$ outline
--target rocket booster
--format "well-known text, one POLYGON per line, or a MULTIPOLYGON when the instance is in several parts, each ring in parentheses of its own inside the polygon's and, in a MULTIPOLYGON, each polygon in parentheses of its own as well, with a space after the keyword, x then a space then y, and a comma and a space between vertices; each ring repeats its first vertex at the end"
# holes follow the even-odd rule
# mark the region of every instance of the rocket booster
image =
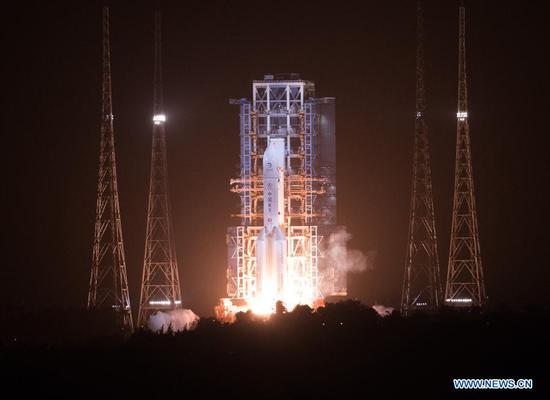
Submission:
POLYGON ((284 223, 284 183, 285 161, 285 138, 268 138, 268 143, 263 158, 263 184, 264 226, 258 236, 256 246, 257 270, 257 294, 265 299, 278 300, 283 288, 287 243, 282 227, 284 223))

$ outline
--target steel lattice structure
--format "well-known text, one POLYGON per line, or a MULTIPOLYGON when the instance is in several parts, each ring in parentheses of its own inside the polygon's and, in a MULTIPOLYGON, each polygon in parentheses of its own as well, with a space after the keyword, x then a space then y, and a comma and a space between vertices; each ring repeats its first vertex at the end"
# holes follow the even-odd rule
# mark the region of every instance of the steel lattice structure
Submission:
POLYGON ((428 129, 425 119, 424 56, 423 39, 424 41, 422 3, 418 1, 417 12, 416 83, 416 113, 413 158, 412 191, 407 251, 402 295, 401 310, 404 316, 416 310, 433 311, 439 307, 441 302, 441 287, 433 200, 428 129))
POLYGON ((449 259, 445 297, 446 304, 456 306, 483 307, 486 300, 479 237, 478 222, 477 220, 472 167, 470 135, 468 120, 465 36, 465 9, 463 3, 459 6, 459 39, 458 96, 456 158, 453 209, 449 259))
POLYGON ((228 228, 227 242, 228 246, 227 298, 224 305, 243 306, 255 299, 257 295, 257 242, 264 225, 264 212, 263 157, 269 142, 275 138, 284 140, 285 145, 284 166, 284 222, 282 226, 286 240, 285 255, 284 288, 291 288, 296 303, 314 305, 326 295, 346 295, 346 275, 340 273, 322 257, 320 246, 323 236, 329 236, 341 227, 336 225, 335 134, 335 98, 314 98, 314 82, 300 79, 297 74, 268 74, 261 80, 254 80, 252 87, 252 101, 245 99, 231 100, 232 104, 240 105, 240 177, 230 181, 232 191, 240 195, 241 202, 240 213, 232 215, 240 218, 240 225, 228 228), (319 274, 322 269, 324 277, 329 279, 323 280, 319 274))
POLYGON ((287 191, 292 193, 292 200, 287 205, 289 211, 287 224, 289 269, 308 270, 308 274, 296 275, 294 284, 301 288, 301 295, 307 304, 312 299, 319 297, 317 281, 317 236, 316 227, 310 226, 313 215, 312 201, 315 196, 312 181, 312 152, 311 141, 314 134, 312 125, 314 108, 311 104, 306 108, 306 99, 313 94, 314 86, 311 82, 295 79, 276 80, 272 78, 253 82, 253 101, 241 100, 235 102, 241 106, 240 120, 241 158, 240 178, 231 180, 232 190, 241 195, 241 212, 240 216, 242 225, 231 229, 229 234, 230 259, 236 262, 236 275, 229 270, 228 291, 229 296, 239 299, 249 299, 254 297, 256 292, 256 242, 263 218, 262 210, 263 198, 263 189, 260 171, 263 153, 267 143, 267 138, 277 136, 286 138, 289 149, 286 158, 287 169, 294 171, 288 178, 287 191))
POLYGON ((171 310, 181 307, 181 295, 171 215, 171 204, 169 198, 167 166, 165 123, 166 119, 164 113, 162 87, 161 38, 161 13, 156 11, 155 15, 154 76, 153 126, 150 181, 147 222, 144 260, 138 324, 141 328, 147 326, 148 317, 156 311, 165 310, 171 310))
POLYGON ((133 324, 129 296, 119 201, 118 194, 112 104, 111 69, 110 54, 109 15, 109 7, 103 7, 103 62, 102 85, 102 112, 99 169, 92 264, 88 298, 88 308, 112 308, 122 315, 122 328, 130 333, 133 329, 133 324))

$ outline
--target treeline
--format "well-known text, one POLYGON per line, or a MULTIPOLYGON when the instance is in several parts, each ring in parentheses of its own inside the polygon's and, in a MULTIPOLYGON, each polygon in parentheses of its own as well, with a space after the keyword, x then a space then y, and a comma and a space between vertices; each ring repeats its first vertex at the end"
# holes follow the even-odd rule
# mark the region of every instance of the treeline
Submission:
POLYGON ((268 321, 249 314, 239 314, 234 324, 221 324, 213 319, 203 318, 194 331, 162 334, 140 331, 127 338, 102 326, 88 331, 90 324, 103 323, 101 315, 74 316, 71 312, 46 314, 33 322, 34 336, 21 336, 16 343, 3 333, 0 348, 5 381, 21 390, 57 397, 61 394, 76 394, 80 397, 146 396, 156 398, 171 396, 189 397, 196 392, 205 397, 272 399, 355 398, 466 398, 473 393, 456 393, 452 387, 452 378, 531 378, 535 380, 535 391, 511 393, 514 398, 543 398, 548 395, 547 376, 549 310, 543 308, 514 312, 503 310, 491 313, 443 311, 433 315, 415 315, 404 319, 397 312, 382 318, 372 308, 354 301, 326 305, 315 312, 307 307, 299 307, 288 313, 281 307, 268 321), (63 329, 64 320, 72 328, 63 329), (53 336, 46 340, 43 331, 53 336))

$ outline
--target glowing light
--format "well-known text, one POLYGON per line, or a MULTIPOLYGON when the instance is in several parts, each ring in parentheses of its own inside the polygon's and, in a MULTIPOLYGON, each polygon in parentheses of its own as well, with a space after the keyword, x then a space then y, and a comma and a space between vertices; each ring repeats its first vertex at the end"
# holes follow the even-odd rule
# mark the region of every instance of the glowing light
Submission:
POLYGON ((248 309, 258 316, 267 316, 276 312, 277 302, 280 301, 288 312, 292 311, 299 305, 306 305, 315 309, 325 304, 321 299, 314 299, 313 296, 309 296, 305 293, 300 296, 298 290, 289 284, 283 292, 278 296, 274 295, 274 294, 256 297, 247 299, 248 309))
POLYGON ((414 305, 418 306, 426 306, 428 305, 427 302, 419 302, 414 305))
POLYGON ((457 113, 457 117, 460 121, 464 121, 468 116, 467 112, 459 112, 457 113))
POLYGON ((474 301, 470 298, 450 298, 445 300, 447 301, 445 302, 458 303, 470 303, 474 301))
POLYGON ((254 314, 262 316, 266 316, 275 313, 275 306, 276 302, 270 299, 266 298, 256 298, 249 301, 250 309, 254 314))
POLYGON ((153 116, 153 122, 157 125, 158 125, 162 122, 165 122, 166 120, 166 116, 163 114, 158 114, 153 116))
POLYGON ((149 301, 149 305, 170 305, 173 303, 169 300, 151 300, 153 301, 149 301))

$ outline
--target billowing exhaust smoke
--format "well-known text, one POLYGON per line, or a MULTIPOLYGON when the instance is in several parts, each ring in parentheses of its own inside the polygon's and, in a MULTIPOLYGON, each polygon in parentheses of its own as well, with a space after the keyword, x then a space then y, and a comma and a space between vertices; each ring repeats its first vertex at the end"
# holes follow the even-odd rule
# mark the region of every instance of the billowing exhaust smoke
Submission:
POLYGON ((200 318, 192 311, 188 309, 177 309, 172 311, 166 312, 159 311, 151 315, 148 321, 148 326, 151 331, 156 332, 167 332, 170 328, 173 332, 177 332, 195 329, 200 318))
POLYGON ((348 243, 353 236, 343 228, 332 233, 322 244, 322 251, 323 255, 327 260, 327 264, 332 266, 342 272, 361 272, 367 270, 371 265, 374 254, 365 255, 365 254, 358 250, 348 248, 348 243))
POLYGON ((375 305, 372 306, 372 307, 381 317, 385 317, 390 315, 393 313, 394 309, 393 307, 387 307, 383 305, 377 304, 375 305))
POLYGON ((349 248, 349 242, 353 236, 343 227, 324 237, 320 244, 320 251, 323 261, 319 269, 319 289, 324 296, 330 296, 334 293, 345 296, 346 278, 348 273, 357 273, 372 269, 374 264, 376 253, 375 251, 370 251, 366 254, 358 250, 349 248), (345 290, 340 294, 342 286, 345 290))

